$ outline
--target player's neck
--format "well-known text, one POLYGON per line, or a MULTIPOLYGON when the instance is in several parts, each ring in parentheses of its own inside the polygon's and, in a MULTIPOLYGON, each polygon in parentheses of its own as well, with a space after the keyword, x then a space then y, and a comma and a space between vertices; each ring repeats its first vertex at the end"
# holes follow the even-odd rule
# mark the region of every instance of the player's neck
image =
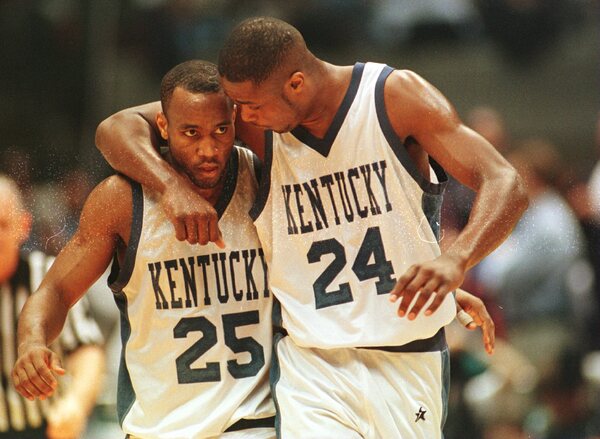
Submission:
POLYGON ((204 189, 197 187, 195 191, 199 194, 214 207, 220 198, 223 191, 224 185, 224 180, 222 179, 214 188, 204 189))
POLYGON ((345 96, 351 81, 353 66, 338 66, 323 62, 318 75, 313 103, 309 109, 308 115, 301 124, 305 129, 318 138, 323 138, 327 132, 345 96))

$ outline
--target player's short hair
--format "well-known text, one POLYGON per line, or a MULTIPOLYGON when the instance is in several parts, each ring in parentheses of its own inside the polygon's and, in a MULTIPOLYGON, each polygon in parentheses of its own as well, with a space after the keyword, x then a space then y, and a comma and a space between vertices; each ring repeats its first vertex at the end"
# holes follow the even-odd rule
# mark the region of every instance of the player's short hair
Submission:
POLYGON ((174 91, 178 86, 189 92, 209 94, 221 92, 222 88, 219 79, 218 70, 216 65, 210 62, 201 60, 191 60, 179 64, 174 67, 165 74, 161 82, 160 95, 163 112, 166 112, 174 91))
POLYGON ((298 49, 306 46, 303 38, 298 30, 286 22, 271 17, 255 17, 244 21, 234 28, 220 51, 218 61, 218 68, 221 76, 232 82, 242 82, 250 80, 254 84, 259 85, 267 79, 298 49))

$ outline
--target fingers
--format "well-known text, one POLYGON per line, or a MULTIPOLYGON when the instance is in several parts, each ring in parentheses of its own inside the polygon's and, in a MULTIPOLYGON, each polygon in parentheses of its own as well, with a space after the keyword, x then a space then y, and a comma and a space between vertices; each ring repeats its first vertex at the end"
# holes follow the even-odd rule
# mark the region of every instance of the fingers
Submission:
POLYGON ((483 337, 485 349, 488 354, 493 354, 495 346, 495 326, 493 321, 488 314, 488 318, 483 321, 482 327, 483 337))
MULTIPOLYGON (((462 308, 464 309, 461 313, 467 313, 472 320, 473 323, 466 328, 473 329, 476 327, 481 327, 485 351, 490 355, 493 353, 495 346, 495 325, 485 306, 484 302, 480 299, 470 294, 459 288, 457 291, 457 300, 460 298, 462 308)), ((460 320, 461 311, 457 317, 460 320)))
POLYGON ((431 315, 437 310, 450 290, 449 284, 445 281, 443 276, 438 275, 434 270, 415 265, 411 267, 407 271, 399 280, 390 294, 390 302, 396 302, 400 297, 400 303, 398 309, 398 314, 401 318, 408 314, 408 320, 414 320, 423 308, 430 300, 433 294, 433 299, 425 311, 425 315, 431 315))
POLYGON ((203 245, 206 244, 205 235, 202 234, 202 224, 196 220, 192 217, 188 217, 184 220, 185 224, 186 239, 188 243, 193 244, 202 243, 203 245))
POLYGON ((174 219, 172 222, 174 226, 175 230, 176 238, 179 241, 185 241, 187 238, 186 226, 185 221, 181 221, 178 219, 174 219))
POLYGON ((218 217, 216 211, 209 214, 190 216, 186 216, 180 219, 174 220, 176 238, 180 241, 186 241, 193 245, 195 244, 206 245, 210 242, 214 243, 220 248, 225 248, 225 244, 218 223, 218 217))
POLYGON ((215 243, 219 248, 225 248, 225 243, 224 241, 217 221, 211 221, 209 225, 209 229, 210 241, 215 243))
POLYGON ((37 398, 44 399, 52 395, 57 387, 58 383, 50 368, 60 374, 64 374, 64 370, 60 365, 58 358, 50 358, 48 365, 42 356, 31 356, 33 357, 18 361, 13 370, 12 376, 15 387, 18 392, 25 397, 31 400, 37 398))
POLYGON ((53 354, 50 360, 50 366, 51 370, 58 374, 62 376, 66 373, 65 369, 63 368, 60 360, 58 356, 53 354))
POLYGON ((456 319, 466 328, 470 330, 474 330, 477 326, 477 325, 473 319, 469 314, 459 307, 457 305, 457 312, 456 319))

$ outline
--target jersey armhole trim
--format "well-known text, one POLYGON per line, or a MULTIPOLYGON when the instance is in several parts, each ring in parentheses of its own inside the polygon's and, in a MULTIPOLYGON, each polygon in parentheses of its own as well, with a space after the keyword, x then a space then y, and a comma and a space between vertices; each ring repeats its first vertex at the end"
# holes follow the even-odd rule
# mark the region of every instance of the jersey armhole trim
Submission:
POLYGON ((375 105, 380 127, 394 154, 416 183, 420 186, 423 191, 433 194, 442 194, 448 179, 445 172, 439 164, 431 157, 429 161, 438 179, 439 183, 434 183, 427 180, 421 173, 414 162, 409 155, 402 140, 398 137, 393 128, 387 114, 384 97, 384 87, 387 79, 394 69, 385 65, 376 81, 375 90, 375 105))
POLYGON ((232 199, 236 189, 239 166, 239 156, 241 152, 238 148, 234 146, 227 164, 228 168, 221 194, 217 202, 214 207, 220 220, 232 199))
POLYGON ((273 135, 272 131, 265 131, 265 146, 264 159, 260 177, 256 200, 250 210, 249 214, 253 221, 256 221, 262 212, 266 205, 270 190, 271 180, 271 170, 273 158, 273 135))
POLYGON ((130 237, 129 242, 126 249, 122 267, 121 268, 116 255, 113 258, 113 262, 110 274, 108 280, 108 286, 114 293, 122 291, 129 281, 133 272, 135 264, 137 251, 140 241, 143 223, 144 210, 143 193, 142 186, 136 182, 128 179, 132 190, 132 217, 130 237))

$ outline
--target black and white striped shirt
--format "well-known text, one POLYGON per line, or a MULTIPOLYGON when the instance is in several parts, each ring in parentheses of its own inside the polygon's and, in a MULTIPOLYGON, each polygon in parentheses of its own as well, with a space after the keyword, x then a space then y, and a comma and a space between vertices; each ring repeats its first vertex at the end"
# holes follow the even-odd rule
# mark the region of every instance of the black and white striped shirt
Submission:
MULTIPOLYGON (((40 427, 47 413, 50 400, 40 401, 29 401, 17 393, 11 381, 11 371, 17 357, 17 324, 18 316, 29 295, 38 288, 44 276, 54 259, 39 252, 34 252, 26 257, 21 259, 15 273, 10 280, 0 285, 0 361, 2 385, 0 389, 0 433, 12 430, 17 431, 40 427)), ((51 347, 61 357, 86 344, 98 344, 102 342, 102 338, 99 328, 90 314, 87 300, 82 299, 71 309, 61 335, 51 347)), ((60 390, 65 383, 59 385, 60 390)))

